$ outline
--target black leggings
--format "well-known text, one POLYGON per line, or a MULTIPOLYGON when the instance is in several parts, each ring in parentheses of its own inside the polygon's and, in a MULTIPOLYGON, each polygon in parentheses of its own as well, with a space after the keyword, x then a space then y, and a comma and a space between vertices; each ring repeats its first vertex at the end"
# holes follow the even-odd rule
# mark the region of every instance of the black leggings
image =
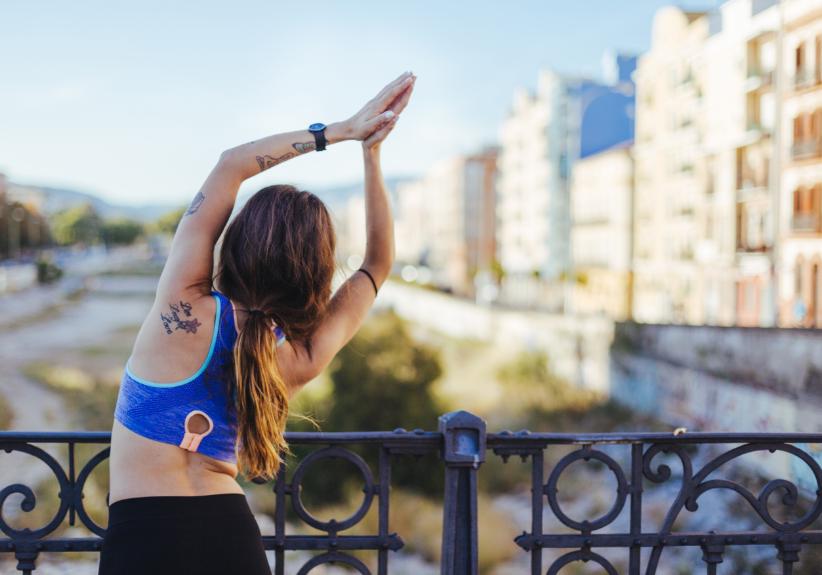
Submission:
POLYGON ((267 575, 271 573, 262 542, 260 530, 251 512, 244 494, 231 493, 201 496, 163 496, 134 498, 117 501, 109 507, 109 526, 103 539, 98 575, 225 575, 230 574, 267 575))

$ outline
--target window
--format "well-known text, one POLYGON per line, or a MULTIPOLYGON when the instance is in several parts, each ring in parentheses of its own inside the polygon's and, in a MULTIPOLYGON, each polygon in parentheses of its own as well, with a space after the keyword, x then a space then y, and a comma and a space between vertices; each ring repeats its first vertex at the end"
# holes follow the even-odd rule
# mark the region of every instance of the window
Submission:
POLYGON ((816 37, 815 42, 815 83, 822 83, 822 35, 816 37))
POLYGON ((738 249, 744 248, 746 243, 745 231, 745 211, 744 204, 738 202, 737 206, 736 219, 736 244, 738 249))
POLYGON ((793 121, 793 136, 794 142, 799 142, 803 140, 803 119, 801 115, 795 117, 793 121))

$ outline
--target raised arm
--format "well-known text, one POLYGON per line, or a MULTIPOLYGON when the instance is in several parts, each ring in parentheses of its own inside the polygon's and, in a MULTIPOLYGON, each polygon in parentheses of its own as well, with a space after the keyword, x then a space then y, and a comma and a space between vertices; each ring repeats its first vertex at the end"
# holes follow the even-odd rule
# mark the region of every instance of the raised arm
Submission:
MULTIPOLYGON (((208 295, 211 286, 214 247, 226 224, 234 206, 239 188, 243 181, 285 161, 314 150, 316 141, 310 131, 304 129, 269 136, 228 149, 223 152, 181 219, 173 239, 169 255, 160 278, 157 290, 157 301, 175 301, 181 295, 208 295)), ((403 74, 388 85, 358 113, 344 121, 329 124, 326 130, 327 143, 332 145, 347 139, 363 140, 388 124, 393 113, 385 115, 384 101, 393 102, 405 88, 403 74)))
POLYGON ((359 270, 346 279, 333 295, 326 314, 312 339, 313 351, 311 357, 302 358, 298 386, 311 381, 325 368, 337 353, 353 336, 361 326, 376 297, 375 286, 378 290, 390 274, 395 254, 393 221, 389 199, 383 178, 380 161, 382 143, 395 126, 401 113, 408 103, 412 93, 416 76, 410 75, 404 82, 402 91, 389 103, 383 104, 386 111, 391 113, 391 120, 362 140, 364 168, 364 185, 366 220, 366 237, 365 256, 361 267, 373 276, 374 284, 368 274, 359 270))

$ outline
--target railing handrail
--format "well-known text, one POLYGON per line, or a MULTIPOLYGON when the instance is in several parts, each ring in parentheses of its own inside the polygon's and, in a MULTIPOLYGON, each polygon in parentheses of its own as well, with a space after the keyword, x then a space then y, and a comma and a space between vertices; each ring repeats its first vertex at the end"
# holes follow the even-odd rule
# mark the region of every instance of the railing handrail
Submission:
MULTIPOLYGON (((599 444, 691 442, 704 443, 758 443, 778 440, 788 443, 822 443, 822 433, 806 432, 734 432, 688 431, 675 435, 671 432, 613 432, 593 433, 513 431, 487 432, 488 443, 503 442, 514 437, 518 441, 529 440, 554 444, 582 444, 595 443, 599 444)), ((284 432, 287 441, 303 444, 318 444, 330 442, 384 443, 401 442, 410 438, 423 443, 442 441, 442 433, 438 431, 410 430, 391 431, 284 432)), ((103 431, 0 431, 0 441, 43 443, 110 443, 111 432, 103 431)))
MULTIPOLYGON (((493 455, 505 461, 516 455, 531 466, 531 525, 511 542, 532 555, 532 565, 544 572, 543 559, 552 561, 548 573, 557 573, 570 562, 593 561, 610 573, 616 572, 611 562, 596 551, 601 548, 625 548, 629 575, 641 574, 642 548, 649 548, 646 573, 653 573, 666 547, 701 547, 707 570, 721 562, 728 546, 774 547, 784 568, 789 570, 809 545, 822 545, 822 530, 810 529, 822 514, 822 471, 820 455, 806 444, 822 444, 822 433, 738 432, 697 431, 577 433, 535 432, 525 429, 487 433, 483 419, 463 410, 440 415, 438 431, 398 428, 392 431, 323 431, 285 432, 288 443, 318 447, 299 461, 288 478, 284 466, 271 484, 277 503, 274 518, 275 534, 263 534, 263 546, 276 554, 276 575, 283 575, 284 552, 296 549, 326 551, 310 559, 310 564, 356 561, 345 550, 372 550, 378 554, 378 575, 388 575, 388 554, 405 546, 399 534, 389 530, 388 513, 392 456, 438 453, 445 472, 442 514, 441 574, 446 575, 476 575, 478 571, 478 484, 481 466, 493 455), (326 458, 343 458, 356 466, 363 478, 365 498, 359 510, 344 520, 321 521, 306 510, 301 501, 301 483, 312 464, 326 458), (598 461, 603 473, 610 473, 617 485, 611 510, 591 520, 566 516, 559 494, 562 475, 576 462, 598 461), (702 493, 718 489, 733 490, 747 501, 764 530, 677 531, 673 524, 684 508, 693 512, 702 493), (778 453, 795 461, 805 471, 790 471, 791 478, 772 479, 757 493, 731 479, 717 478, 716 472, 747 454, 778 453), (661 525, 649 529, 643 522, 643 495, 647 485, 671 480, 678 491, 661 525), (778 493, 783 506, 795 506, 802 496, 813 501, 803 516, 784 522, 774 517, 768 507, 771 495, 778 493), (288 499, 301 520, 324 533, 320 535, 286 534, 285 509, 288 499), (379 526, 372 535, 342 533, 367 514, 373 502, 378 506, 379 526), (378 472, 344 444, 367 444, 378 447, 378 472), (576 446, 555 462, 544 451, 552 446, 576 446), (564 526, 560 529, 543 527, 543 512, 549 512, 564 526), (557 558, 541 556, 546 549, 566 552, 557 558), (693 450, 707 444, 725 445, 726 449, 693 450), (621 516, 631 522, 624 528, 613 522, 621 516)), ((95 523, 84 506, 84 487, 93 470, 110 456, 107 445, 86 460, 78 461, 76 444, 109 444, 110 431, 0 431, 0 450, 28 454, 49 466, 58 484, 61 505, 51 521, 35 529, 17 529, 7 522, 2 511, 10 494, 23 495, 22 511, 32 510, 37 502, 32 488, 14 482, 0 491, 0 552, 15 555, 21 573, 33 574, 39 554, 73 551, 99 552, 105 528, 95 523), (67 520, 70 526, 79 520, 93 536, 50 537, 67 520), (68 462, 61 459, 36 444, 65 444, 68 448, 68 462)), ((773 475, 775 468, 762 468, 763 474, 773 475)))

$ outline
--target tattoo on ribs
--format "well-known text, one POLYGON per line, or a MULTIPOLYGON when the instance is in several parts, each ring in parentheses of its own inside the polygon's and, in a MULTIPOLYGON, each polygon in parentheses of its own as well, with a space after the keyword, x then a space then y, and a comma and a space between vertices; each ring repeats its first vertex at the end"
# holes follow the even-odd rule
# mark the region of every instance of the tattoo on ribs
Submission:
POLYGON ((196 195, 189 206, 184 215, 189 215, 195 213, 199 208, 202 204, 206 196, 200 191, 196 195))
POLYGON ((297 155, 295 152, 288 152, 282 156, 275 158, 269 155, 261 156, 256 156, 256 159, 260 167, 261 172, 262 171, 272 167, 297 155))
POLYGON ((169 304, 170 314, 161 313, 161 318, 166 334, 171 334, 176 330, 182 330, 188 333, 197 333, 197 328, 202 325, 197 318, 187 319, 183 319, 183 317, 192 318, 192 305, 181 300, 176 304, 169 304), (174 323, 174 329, 171 328, 174 323))

